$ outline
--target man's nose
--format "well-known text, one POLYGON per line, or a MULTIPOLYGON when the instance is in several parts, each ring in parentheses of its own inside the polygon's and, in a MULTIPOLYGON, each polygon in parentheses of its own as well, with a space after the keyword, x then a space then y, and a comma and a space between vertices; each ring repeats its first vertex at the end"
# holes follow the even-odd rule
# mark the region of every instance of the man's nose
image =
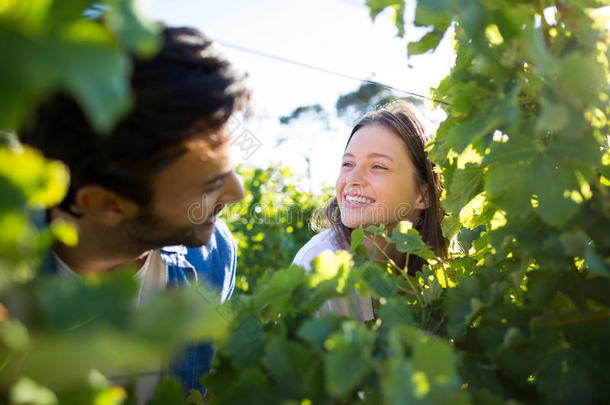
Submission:
POLYGON ((233 170, 227 179, 226 186, 226 191, 223 196, 223 201, 225 204, 238 201, 243 198, 245 193, 242 180, 240 176, 233 170))

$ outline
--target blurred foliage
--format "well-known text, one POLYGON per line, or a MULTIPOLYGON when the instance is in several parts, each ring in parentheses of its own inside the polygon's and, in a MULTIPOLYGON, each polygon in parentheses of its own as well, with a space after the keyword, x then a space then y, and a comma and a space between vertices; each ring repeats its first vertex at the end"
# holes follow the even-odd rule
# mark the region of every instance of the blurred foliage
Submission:
POLYGON ((128 52, 134 52, 141 56, 152 55, 158 48, 157 27, 139 17, 133 0, 110 0, 104 1, 82 0, 75 1, 23 0, 5 0, 0 5, 0 41, 3 57, 0 66, 0 129, 18 129, 37 104, 53 91, 62 90, 73 96, 78 100, 94 127, 100 131, 106 132, 110 130, 118 116, 125 113, 130 106, 129 75, 130 65, 128 52), (82 17, 88 13, 97 20, 82 17))
MULTIPOLYGON (((423 111, 423 99, 412 96, 399 96, 391 89, 385 86, 372 81, 367 81, 351 92, 339 95, 335 104, 336 115, 347 120, 350 124, 357 120, 369 111, 373 110, 398 99, 404 100, 423 111)), ((279 122, 283 125, 288 125, 304 117, 309 117, 318 122, 322 122, 328 125, 329 119, 329 113, 319 104, 312 105, 300 106, 294 109, 290 115, 280 117, 279 122)))
MULTIPOLYGON (((89 276, 82 279, 63 279, 39 275, 30 283, 15 285, 3 295, 3 301, 9 309, 11 318, 0 321, 0 354, 2 361, 0 372, 0 396, 2 403, 29 404, 69 404, 100 403, 106 397, 105 403, 122 403, 134 378, 141 374, 158 371, 181 346, 188 342, 222 338, 228 324, 226 319, 218 308, 219 298, 217 294, 194 288, 177 291, 156 297, 144 305, 133 305, 137 289, 132 268, 107 276, 89 276)), ((173 403, 183 403, 184 397, 181 393, 173 403)))
POLYGON ((380 107, 388 103, 397 99, 405 100, 414 106, 420 108, 424 105, 422 99, 410 96, 404 97, 399 97, 390 89, 374 82, 363 83, 357 90, 339 96, 335 105, 338 116, 347 118, 350 122, 356 120, 369 111, 380 107))
POLYGON ((316 119, 324 119, 325 113, 323 107, 319 104, 313 104, 315 105, 301 106, 297 107, 290 115, 279 117, 280 124, 286 125, 299 118, 309 113, 313 113, 316 119))
MULTIPOLYGON (((87 1, 9 0, 0 2, 0 41, 2 52, 0 73, 0 403, 20 405, 91 404, 107 405, 136 403, 137 399, 133 392, 133 380, 139 373, 159 370, 178 349, 188 342, 221 338, 226 329, 226 317, 218 308, 219 296, 202 290, 186 290, 159 297, 137 308, 134 304, 137 289, 132 268, 106 277, 89 277, 78 280, 49 278, 35 272, 47 260, 49 246, 57 239, 69 245, 77 244, 78 237, 74 228, 63 222, 55 222, 43 228, 45 209, 62 201, 70 176, 62 163, 44 159, 38 151, 20 145, 14 135, 41 101, 53 91, 63 91, 76 98, 99 133, 106 133, 130 106, 129 78, 130 54, 152 55, 158 47, 157 27, 146 21, 137 13, 135 2, 127 0, 87 1)), ((164 403, 186 403, 182 391, 164 389, 166 382, 155 394, 164 403)))
POLYGON ((59 162, 45 160, 41 154, 29 148, 15 145, 0 147, 0 293, 10 287, 13 282, 25 282, 33 277, 35 267, 40 264, 40 255, 50 244, 53 239, 58 236, 64 240, 69 237, 69 230, 62 230, 60 222, 42 232, 36 229, 28 218, 28 209, 38 209, 60 202, 67 188, 68 180, 67 169, 59 162))

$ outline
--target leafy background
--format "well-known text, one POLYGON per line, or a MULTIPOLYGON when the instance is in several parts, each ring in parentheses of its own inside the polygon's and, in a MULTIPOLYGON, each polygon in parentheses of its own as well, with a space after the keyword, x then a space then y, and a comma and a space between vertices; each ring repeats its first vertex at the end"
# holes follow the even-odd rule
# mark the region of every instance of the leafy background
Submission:
MULTIPOLYGON (((214 374, 203 379, 212 393, 210 403, 389 403, 510 403, 603 404, 609 384, 610 276, 610 153, 608 149, 608 23, 594 11, 608 2, 588 0, 547 1, 433 0, 417 2, 415 24, 429 28, 429 33, 407 47, 410 56, 434 49, 449 27, 453 27, 457 64, 433 93, 448 115, 438 130, 428 155, 442 168, 445 185, 443 204, 449 214, 442 225, 446 237, 458 239, 464 251, 443 263, 433 261, 416 277, 405 276, 403 269, 372 262, 362 242, 372 234, 383 234, 408 254, 430 255, 415 231, 405 225, 393 230, 374 228, 354 233, 352 252, 318 257, 310 274, 289 265, 294 253, 313 234, 306 225, 312 212, 327 199, 301 190, 286 168, 242 169, 249 195, 226 214, 240 247, 238 290, 228 306, 217 308, 209 295, 191 291, 159 299, 137 310, 128 305, 136 287, 128 272, 76 283, 33 277, 53 239, 75 244, 78 238, 69 226, 57 222, 42 231, 33 226, 33 213, 60 201, 69 178, 61 163, 46 161, 35 151, 20 146, 14 136, 4 136, 0 153, 0 286, 4 304, 0 309, 0 398, 4 404, 136 404, 128 377, 167 359, 179 344, 194 338, 215 338, 219 345, 214 374), (379 319, 366 324, 328 314, 315 315, 325 299, 350 296, 353 292, 374 298, 379 319), (126 385, 118 385, 116 376, 128 376, 126 385), (304 215, 290 214, 294 206, 304 215)), ((50 91, 61 88, 74 95, 103 135, 129 106, 127 51, 151 55, 158 45, 154 26, 142 20, 130 1, 12 1, 0 4, 0 41, 4 49, 0 72, 0 128, 15 129, 50 91), (102 25, 80 17, 84 12, 101 16, 102 25)), ((387 7, 393 8, 398 35, 405 35, 403 0, 368 0, 371 19, 387 7)), ((184 394, 176 381, 167 379, 150 403, 184 403, 184 394)), ((203 403, 203 399, 192 393, 186 403, 203 403)))

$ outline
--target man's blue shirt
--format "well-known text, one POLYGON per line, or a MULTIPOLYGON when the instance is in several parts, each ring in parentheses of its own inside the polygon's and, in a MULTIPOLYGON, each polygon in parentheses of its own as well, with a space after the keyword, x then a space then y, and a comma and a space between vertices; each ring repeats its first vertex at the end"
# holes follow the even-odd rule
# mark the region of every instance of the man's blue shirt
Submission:
MULTIPOLYGON (((195 270, 199 280, 207 285, 212 287, 220 292, 221 303, 229 299, 233 291, 235 282, 236 256, 236 250, 235 243, 226 225, 221 221, 216 221, 215 231, 208 244, 199 248, 187 248, 183 246, 168 247, 161 249, 161 257, 167 267, 167 288, 174 288, 190 284, 195 270)), ((210 372, 211 361, 214 353, 211 343, 207 343, 187 347, 170 366, 170 372, 181 380, 187 393, 192 389, 204 390, 199 382, 200 377, 210 372)))

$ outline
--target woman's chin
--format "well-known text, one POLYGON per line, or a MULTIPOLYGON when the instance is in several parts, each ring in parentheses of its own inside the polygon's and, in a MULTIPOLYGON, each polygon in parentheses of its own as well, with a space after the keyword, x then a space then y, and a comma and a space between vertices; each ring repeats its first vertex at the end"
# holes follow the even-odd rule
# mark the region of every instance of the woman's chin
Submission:
POLYGON ((376 225, 376 222, 371 220, 372 221, 366 220, 362 220, 362 218, 355 218, 348 216, 342 216, 341 219, 342 224, 349 228, 355 229, 361 226, 365 228, 371 225, 376 225))

